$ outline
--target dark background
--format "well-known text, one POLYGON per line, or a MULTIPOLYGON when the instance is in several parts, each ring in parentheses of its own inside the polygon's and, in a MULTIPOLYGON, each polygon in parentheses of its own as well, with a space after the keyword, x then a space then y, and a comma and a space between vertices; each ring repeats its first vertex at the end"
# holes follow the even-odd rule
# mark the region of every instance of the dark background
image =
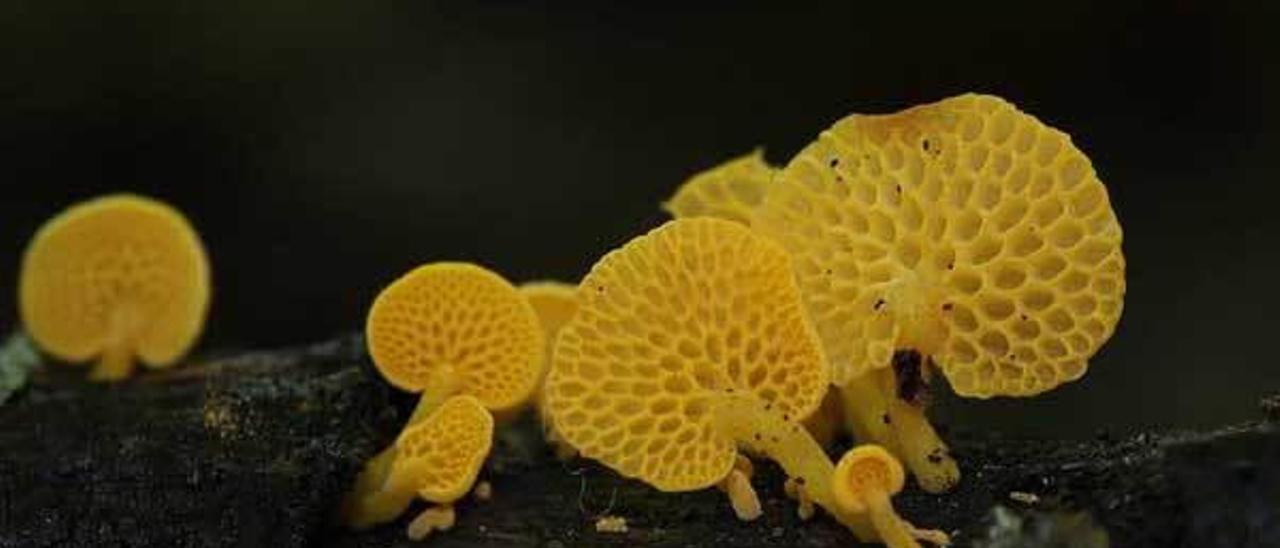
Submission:
POLYGON ((360 327, 366 307, 381 286, 421 262, 444 259, 478 260, 517 281, 545 277, 576 279, 603 252, 665 219, 656 207, 687 175, 762 144, 779 164, 836 119, 852 112, 885 112, 971 90, 998 94, 1075 137, 1106 182, 1126 233, 1129 291, 1121 327, 1083 380, 1031 401, 945 401, 938 414, 947 422, 1050 435, 1079 435, 1152 426, 1206 426, 1251 417, 1258 396, 1280 388, 1274 330, 1280 309, 1277 202, 1277 66, 1274 13, 1226 2, 1115 3, 1096 8, 1072 1, 980 10, 967 1, 947 4, 843 2, 841 7, 650 9, 571 4, 490 3, 453 7, 433 2, 127 2, 7 0, 0 10, 0 327, 14 325, 14 279, 22 248, 39 224, 72 202, 109 191, 128 190, 164 198, 186 212, 201 231, 214 262, 216 289, 204 350, 311 342, 360 327))

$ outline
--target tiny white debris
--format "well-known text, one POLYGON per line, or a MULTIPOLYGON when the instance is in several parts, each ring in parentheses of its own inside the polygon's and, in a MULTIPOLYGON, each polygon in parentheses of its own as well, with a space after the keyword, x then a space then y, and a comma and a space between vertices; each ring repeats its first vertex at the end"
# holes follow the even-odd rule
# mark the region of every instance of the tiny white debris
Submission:
POLYGON ((1032 505, 1037 504, 1040 499, 1036 494, 1025 492, 1013 491, 1008 494, 1009 499, 1023 504, 1032 505))
POLYGON ((627 518, 619 516, 603 516, 598 519, 595 524, 596 531, 602 533, 610 533, 619 534, 628 532, 627 518))
POLYGON ((489 481, 480 481, 473 490, 473 495, 476 500, 482 502, 486 502, 491 500, 493 495, 493 488, 489 481))

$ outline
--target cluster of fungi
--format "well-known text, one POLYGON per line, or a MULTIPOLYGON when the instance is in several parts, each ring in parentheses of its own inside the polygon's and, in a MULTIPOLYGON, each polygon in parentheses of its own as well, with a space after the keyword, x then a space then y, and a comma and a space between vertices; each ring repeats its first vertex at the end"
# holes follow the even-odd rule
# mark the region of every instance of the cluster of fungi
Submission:
MULTIPOLYGON (((365 322, 368 353, 386 381, 421 398, 396 441, 366 463, 341 505, 342 520, 355 529, 395 521, 418 497, 431 504, 408 524, 409 537, 419 539, 455 524, 454 503, 476 487, 496 429, 529 406, 536 407, 557 455, 589 458, 665 492, 722 489, 739 519, 758 518, 762 508, 751 483, 752 457, 775 460, 788 475, 787 488, 807 520, 819 506, 860 539, 900 547, 948 543, 946 533, 913 527, 890 502, 910 474, 923 491, 942 494, 960 482, 960 468, 926 417, 933 378, 941 376, 960 397, 1030 397, 1081 377, 1121 316, 1125 286, 1121 228, 1090 162, 1068 137, 995 96, 964 95, 886 115, 851 115, 837 122, 782 167, 768 166, 759 150, 692 177, 663 205, 674 219, 604 255, 579 283, 533 282, 518 286, 473 263, 434 263, 415 268, 381 291, 365 322), (823 446, 833 430, 847 430, 860 442, 834 463, 823 446)), ((152 367, 170 366, 186 352, 200 332, 209 298, 208 262, 194 229, 172 208, 144 198, 114 195, 73 207, 41 228, 26 252, 20 285, 21 312, 28 332, 49 354, 70 362, 98 361, 92 378, 114 381, 128 376, 135 358, 152 367)))

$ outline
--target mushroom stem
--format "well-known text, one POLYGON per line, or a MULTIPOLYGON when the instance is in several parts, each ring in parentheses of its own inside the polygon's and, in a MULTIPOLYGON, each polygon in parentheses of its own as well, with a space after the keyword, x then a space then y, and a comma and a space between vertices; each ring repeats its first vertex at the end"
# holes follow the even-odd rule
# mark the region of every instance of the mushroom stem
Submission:
POLYGON ((880 489, 868 489, 863 496, 872 522, 881 540, 890 548, 920 548, 920 545, 913 536, 911 527, 897 514, 892 505, 888 494, 880 489))
POLYGON ((900 453, 905 464, 915 477, 918 484, 925 492, 940 493, 950 490, 959 480, 960 472, 945 443, 939 437, 929 422, 922 408, 896 398, 889 401, 888 412, 897 440, 895 447, 900 453))
POLYGON ((889 414, 887 399, 875 379, 876 373, 873 372, 853 379, 839 387, 844 408, 846 421, 860 443, 875 443, 885 447, 893 453, 900 453, 894 442, 895 438, 891 429, 892 420, 889 414))
POLYGON ((446 504, 429 508, 420 513, 407 527, 407 536, 410 540, 419 541, 424 539, 435 530, 446 531, 452 528, 456 522, 456 513, 452 505, 446 504))
POLYGON ((457 375, 451 367, 448 371, 442 371, 438 374, 433 376, 431 381, 427 384, 422 393, 418 403, 408 421, 406 428, 424 420, 451 396, 457 392, 459 386, 457 375))
MULTIPOLYGON (((385 494, 394 463, 398 453, 394 443, 367 461, 359 474, 354 487, 348 496, 349 506, 354 509, 348 514, 362 515, 368 513, 383 515, 379 511, 390 512, 392 507, 398 507, 397 511, 381 521, 388 521, 401 513, 412 500, 412 495, 405 498, 399 493, 389 500, 385 494), (404 498, 403 504, 399 503, 404 498)), ((443 404, 457 389, 458 384, 452 370, 436 376, 424 390, 415 409, 408 422, 406 428, 424 420, 443 404)), ((349 518, 355 528, 359 522, 349 518)))
POLYGON ((893 368, 887 367, 856 378, 842 386, 847 418, 860 442, 882 445, 901 458, 922 489, 931 493, 945 492, 959 482, 960 474, 957 464, 950 456, 949 450, 928 421, 923 404, 917 404, 898 398, 897 391, 898 380, 893 368))
POLYGON ((730 473, 718 486, 728 497, 735 513, 740 521, 753 521, 762 515, 762 508, 757 494, 750 481, 750 477, 739 468, 734 468, 730 473))
POLYGON ((133 353, 129 345, 123 344, 111 344, 104 349, 89 376, 90 380, 105 382, 116 381, 128 377, 133 369, 133 353))
POLYGON ((793 422, 772 409, 770 405, 752 396, 730 394, 722 398, 714 416, 716 427, 722 432, 752 450, 766 455, 778 463, 814 503, 824 508, 862 540, 873 542, 877 537, 870 521, 864 516, 842 511, 835 503, 832 488, 835 466, 814 438, 797 422, 793 422))

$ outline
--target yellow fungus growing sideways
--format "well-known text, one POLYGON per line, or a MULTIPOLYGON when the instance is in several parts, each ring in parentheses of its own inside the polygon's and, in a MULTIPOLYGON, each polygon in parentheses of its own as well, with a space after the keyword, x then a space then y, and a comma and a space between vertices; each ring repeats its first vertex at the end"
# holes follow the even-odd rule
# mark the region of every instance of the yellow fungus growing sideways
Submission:
POLYGON ((132 195, 112 195, 74 205, 41 227, 26 250, 21 269, 19 297, 23 325, 38 345, 49 354, 72 363, 98 359, 89 377, 110 382, 130 375, 136 358, 153 369, 171 366, 189 350, 201 333, 210 298, 210 276, 207 256, 197 233, 180 213, 159 201, 132 195))
POLYGON ((818 408, 829 385, 829 372, 818 340, 803 311, 788 255, 779 247, 739 224, 708 217, 672 221, 601 258, 578 288, 579 311, 558 337, 543 397, 556 430, 584 456, 601 462, 623 475, 640 479, 663 491, 690 491, 722 484, 735 468, 741 445, 779 462, 789 475, 804 485, 814 501, 831 511, 862 538, 875 539, 869 520, 838 513, 829 490, 835 466, 799 422, 818 408))
POLYGON ((1088 360, 1111 335, 1123 309, 1125 263, 1121 249, 1122 232, 1103 186, 1089 161, 1068 136, 993 96, 965 95, 887 115, 850 115, 805 148, 767 185, 763 201, 750 214, 749 226, 783 245, 792 256, 806 306, 831 362, 832 380, 841 388, 852 426, 861 440, 881 444, 900 456, 925 490, 943 492, 959 480, 959 469, 924 416, 929 377, 939 369, 960 396, 1032 396, 1084 375, 1088 360))
POLYGON ((875 445, 862 445, 849 450, 836 465, 832 488, 835 502, 842 510, 856 514, 869 516, 881 540, 891 548, 916 548, 920 546, 917 540, 926 540, 937 545, 947 545, 951 541, 946 534, 936 530, 919 530, 900 517, 893 508, 890 497, 900 492, 904 485, 905 473, 900 462, 882 447, 875 445))
POLYGON ((446 530, 453 526, 454 516, 452 503, 465 496, 476 480, 481 467, 491 448, 494 423, 492 415, 475 397, 463 395, 449 398, 424 419, 406 429, 397 439, 395 457, 383 484, 370 486, 359 511, 348 515, 350 526, 361 528, 392 520, 406 510, 415 496, 438 505, 423 512, 409 527, 409 536, 419 540, 434 530, 446 530))
POLYGON ((663 208, 676 217, 710 216, 749 224, 753 210, 762 202, 767 185, 777 171, 764 162, 762 150, 757 149, 751 153, 737 158, 693 176, 685 182, 671 199, 663 204, 663 208))
MULTIPOLYGON (((422 266, 399 278, 379 294, 370 311, 366 325, 366 342, 372 358, 380 373, 396 387, 423 394, 408 424, 409 428, 431 415, 441 403, 456 395, 472 395, 484 409, 498 415, 512 415, 526 404, 538 386, 545 367, 544 338, 533 308, 517 289, 499 275, 473 264, 444 262, 422 266)), ((365 518, 366 514, 384 515, 368 508, 378 507, 372 494, 385 483, 399 458, 396 444, 368 461, 343 507, 348 523, 370 525, 378 521, 365 518)))

